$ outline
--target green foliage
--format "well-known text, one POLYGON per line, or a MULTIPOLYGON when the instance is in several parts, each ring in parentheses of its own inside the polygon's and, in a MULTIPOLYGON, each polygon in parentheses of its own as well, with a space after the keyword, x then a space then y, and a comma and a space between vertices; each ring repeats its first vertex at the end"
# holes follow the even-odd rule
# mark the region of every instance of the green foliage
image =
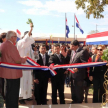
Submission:
POLYGON ((75 0, 76 6, 77 4, 77 9, 82 8, 86 14, 86 16, 89 20, 91 14, 93 14, 93 17, 98 19, 99 18, 104 18, 104 15, 102 13, 104 12, 104 8, 107 4, 108 6, 108 0, 75 0))
MULTIPOLYGON (((30 17, 26 23, 28 24, 32 23, 33 25, 32 19, 31 21, 30 17)), ((34 25, 33 26, 34 28, 34 25)))
POLYGON ((108 61, 108 49, 107 49, 103 51, 103 53, 102 57, 101 57, 103 61, 108 61))

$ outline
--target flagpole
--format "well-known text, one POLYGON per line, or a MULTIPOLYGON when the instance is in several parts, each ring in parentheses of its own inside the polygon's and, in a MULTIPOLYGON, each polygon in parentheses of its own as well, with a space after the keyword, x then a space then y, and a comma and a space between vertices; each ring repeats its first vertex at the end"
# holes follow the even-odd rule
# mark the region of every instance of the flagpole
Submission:
POLYGON ((75 12, 74 14, 74 41, 75 39, 75 12))
POLYGON ((65 14, 65 45, 66 43, 66 12, 65 14))

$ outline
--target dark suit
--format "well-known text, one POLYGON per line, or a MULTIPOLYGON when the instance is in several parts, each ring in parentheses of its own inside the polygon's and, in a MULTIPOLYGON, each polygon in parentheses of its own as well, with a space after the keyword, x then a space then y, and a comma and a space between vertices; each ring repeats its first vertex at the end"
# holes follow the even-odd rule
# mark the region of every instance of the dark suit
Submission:
MULTIPOLYGON (((36 84, 35 82, 35 88, 34 92, 35 98, 37 102, 37 105, 46 104, 47 104, 47 100, 46 99, 47 93, 48 79, 50 76, 50 71, 38 70, 34 70, 33 74, 34 72, 34 79, 38 79, 39 80, 39 84, 36 84)), ((43 66, 43 60, 41 55, 39 53, 39 60, 38 58, 37 63, 43 66)), ((45 61, 45 66, 49 66, 49 62, 48 64, 49 60, 49 56, 47 54, 45 55, 46 61, 45 59, 46 63, 45 61)))
MULTIPOLYGON (((83 101, 83 95, 84 91, 83 88, 83 82, 85 78, 86 69, 84 68, 78 68, 78 72, 74 73, 70 73, 71 83, 71 91, 73 103, 82 103, 83 101)), ((73 52, 74 51, 72 51, 70 59, 70 64, 78 63, 82 63, 87 62, 87 59, 89 58, 85 57, 84 49, 83 51, 81 48, 78 48, 74 57, 72 61, 73 52)))
MULTIPOLYGON (((57 75, 52 77, 51 79, 52 85, 52 104, 57 104, 57 89, 58 89, 60 101, 60 104, 65 104, 64 95, 64 86, 65 74, 64 76, 65 69, 60 68, 62 69, 58 69, 54 70, 57 72, 57 75)), ((59 57, 55 54, 54 54, 50 56, 49 62, 50 64, 53 63, 55 64, 53 65, 60 64, 58 65, 62 64, 66 64, 68 60, 68 57, 65 58, 61 53, 60 56, 60 60, 59 57)))
MULTIPOLYGON (((107 68, 104 64, 103 66, 93 67, 90 68, 90 76, 93 76, 93 90, 94 88, 93 97, 93 103, 103 102, 102 101, 102 96, 105 92, 105 90, 103 86, 103 82, 105 81, 104 77, 105 71, 106 73, 107 68)), ((92 61, 95 62, 96 55, 94 55, 92 61)), ((102 62, 102 61, 99 57, 97 61, 98 62, 102 62)), ((103 101, 105 101, 104 99, 103 101)))

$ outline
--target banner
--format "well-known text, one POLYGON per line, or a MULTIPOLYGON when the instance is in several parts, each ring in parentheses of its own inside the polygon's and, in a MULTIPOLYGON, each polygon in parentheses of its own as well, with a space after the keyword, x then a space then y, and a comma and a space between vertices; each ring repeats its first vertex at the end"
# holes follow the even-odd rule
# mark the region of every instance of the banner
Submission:
POLYGON ((108 43, 108 31, 104 31, 106 32, 101 32, 93 34, 87 35, 86 40, 86 44, 91 45, 101 45, 99 44, 103 45, 107 45, 108 43))

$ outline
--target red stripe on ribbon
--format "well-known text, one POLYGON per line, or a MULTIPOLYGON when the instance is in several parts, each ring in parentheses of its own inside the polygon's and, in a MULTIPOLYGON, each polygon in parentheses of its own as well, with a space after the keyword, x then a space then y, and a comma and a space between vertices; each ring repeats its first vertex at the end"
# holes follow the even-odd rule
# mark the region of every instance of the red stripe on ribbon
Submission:
POLYGON ((34 63, 38 66, 40 66, 40 64, 39 64, 29 57, 26 58, 28 59, 34 63))
POLYGON ((75 73, 72 69, 68 68, 67 70, 71 72, 71 73, 75 73))

